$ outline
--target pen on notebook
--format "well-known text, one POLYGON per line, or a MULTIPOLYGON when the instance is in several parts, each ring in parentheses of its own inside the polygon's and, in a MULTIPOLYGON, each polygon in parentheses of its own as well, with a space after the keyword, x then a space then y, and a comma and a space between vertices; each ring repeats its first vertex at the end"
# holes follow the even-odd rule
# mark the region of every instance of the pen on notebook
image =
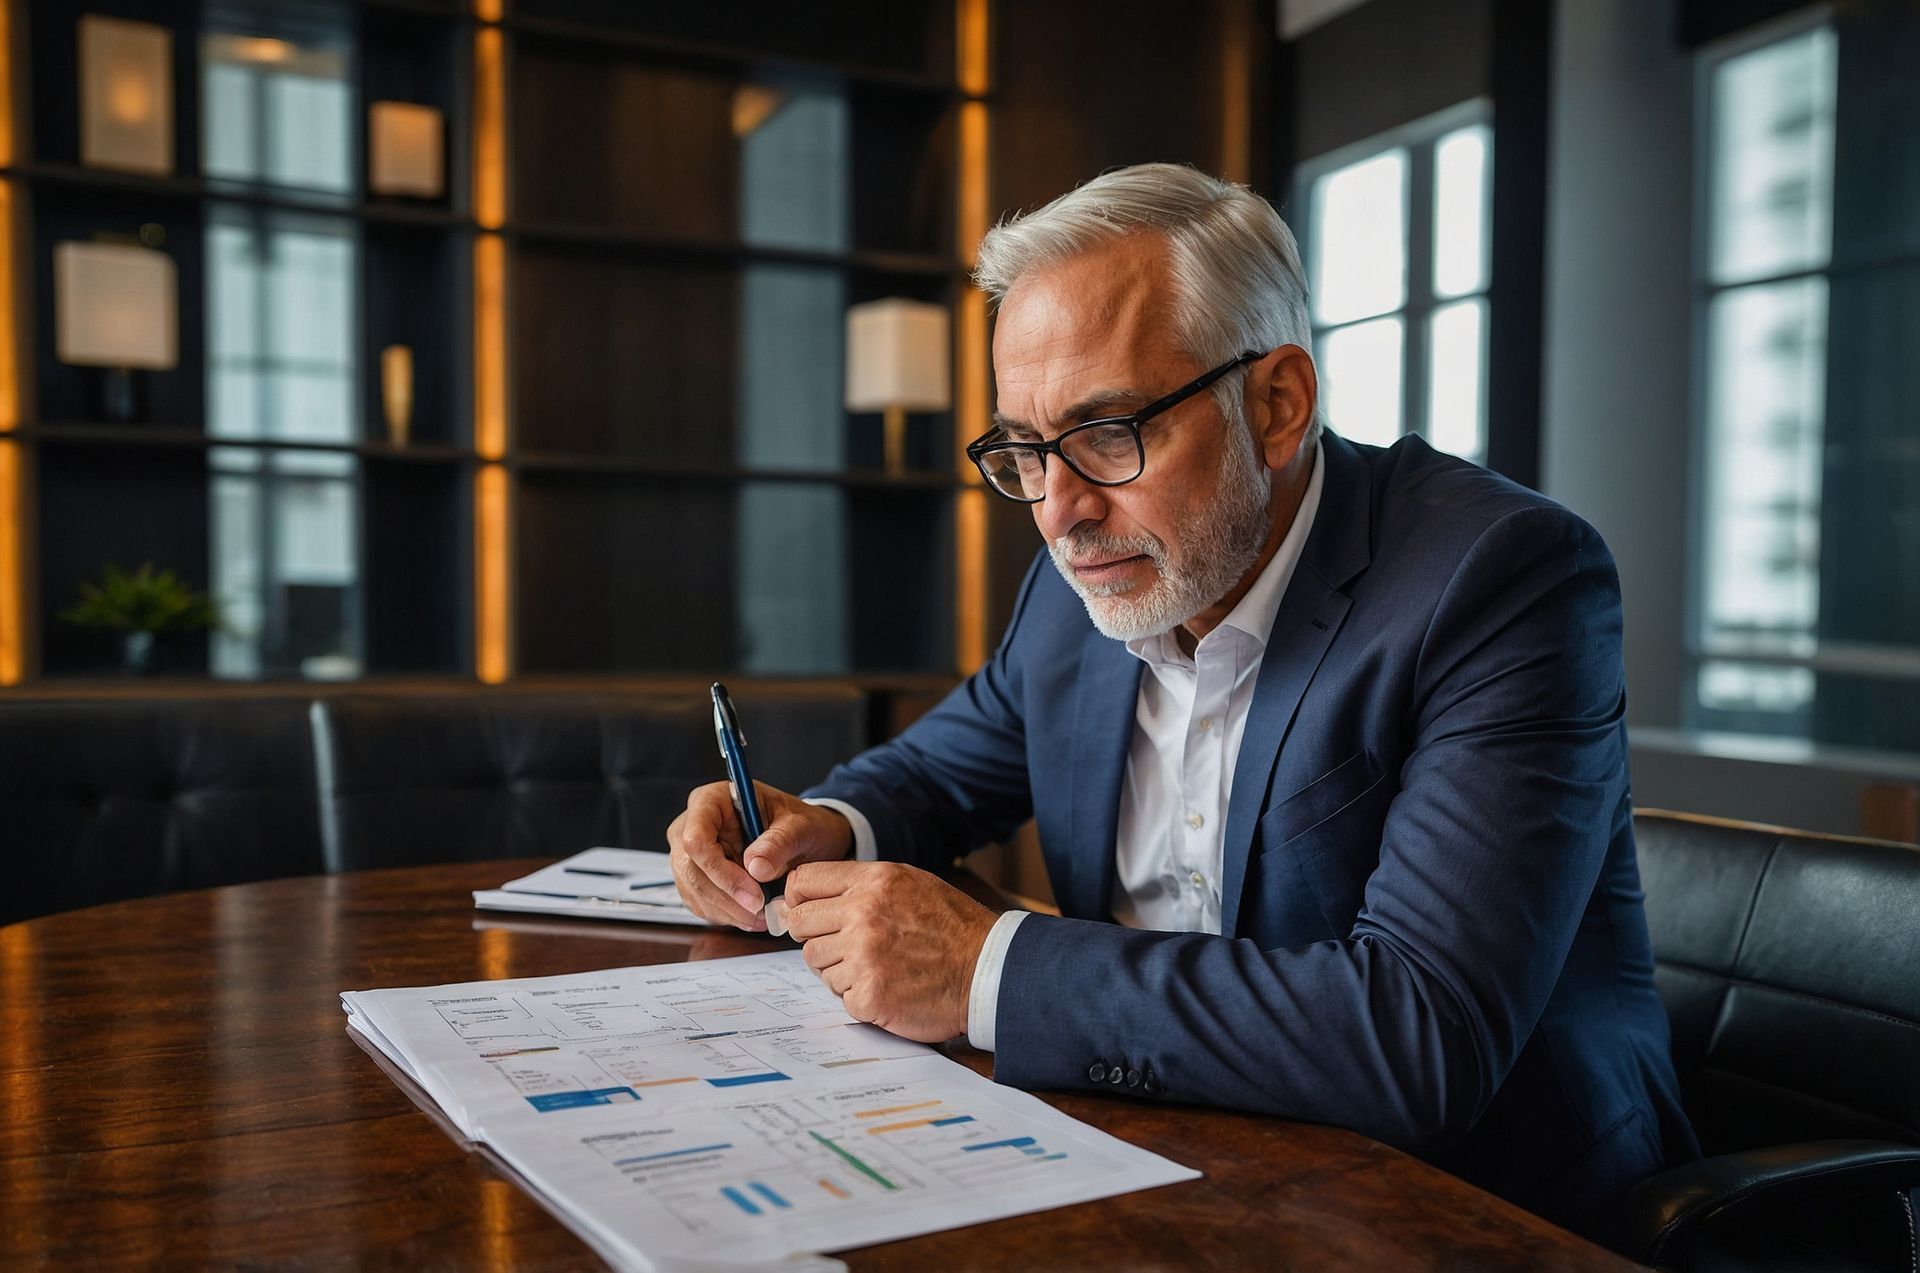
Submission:
MULTIPOLYGON (((740 728, 737 713, 723 683, 715 682, 710 688, 717 742, 727 769, 732 798, 743 828, 745 843, 750 844, 764 834, 766 823, 746 760, 746 740, 740 728)), ((769 905, 784 895, 784 878, 762 882, 763 908, 770 934, 785 936, 784 905, 774 907, 769 905)))

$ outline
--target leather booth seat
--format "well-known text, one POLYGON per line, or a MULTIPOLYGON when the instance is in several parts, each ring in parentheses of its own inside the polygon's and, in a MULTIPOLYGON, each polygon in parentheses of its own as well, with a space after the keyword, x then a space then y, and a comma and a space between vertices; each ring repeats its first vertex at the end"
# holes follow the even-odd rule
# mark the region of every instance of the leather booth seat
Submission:
MULTIPOLYGON (((725 778, 707 699, 701 697, 463 695, 404 699, 353 695, 318 701, 312 712, 329 871, 499 857, 562 856, 595 845, 664 849, 666 828, 695 786, 725 778)), ((796 791, 863 747, 864 698, 850 689, 785 693, 750 691, 735 695, 756 780, 796 791)))
POLYGON ((1809 835, 1768 827, 1643 810, 1634 822, 1660 994, 1668 1010, 1683 1098, 1707 1157, 1641 1184, 1622 1211, 1616 1247, 1639 1260, 1673 1269, 1917 1269, 1913 1196, 1920 1187, 1920 849, 1891 843, 1809 835))
POLYGON ((317 872, 323 864, 306 701, 293 699, 15 703, 0 709, 0 924, 64 909, 171 891, 317 872))
MULTIPOLYGON (((0 704, 0 923, 124 898, 293 875, 498 857, 560 857, 597 845, 657 849, 691 787, 725 778, 703 690, 673 694, 533 693, 518 690, 379 694, 355 692, 319 698, 170 697, 124 701, 33 701, 0 704)), ((791 689, 751 687, 736 695, 757 779, 790 789, 802 787, 867 743, 868 697, 849 686, 791 689)))

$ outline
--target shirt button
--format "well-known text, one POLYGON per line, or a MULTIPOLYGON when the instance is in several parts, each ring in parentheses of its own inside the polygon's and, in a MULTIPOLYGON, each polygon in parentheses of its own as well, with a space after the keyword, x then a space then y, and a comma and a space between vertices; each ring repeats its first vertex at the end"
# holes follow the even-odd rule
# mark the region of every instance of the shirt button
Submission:
POLYGON ((1210 731, 1213 722, 1210 717, 1201 719, 1198 725, 1198 729, 1202 732, 1210 731))
POLYGON ((1107 1067, 1101 1061, 1096 1061, 1088 1068, 1087 1075, 1090 1082, 1097 1083, 1104 1082, 1107 1077, 1107 1067))
POLYGON ((1203 827, 1205 822, 1204 815, 1197 812, 1192 812, 1187 816, 1186 821, 1190 828, 1197 830, 1203 827))
POLYGON ((1189 877, 1192 884, 1197 887, 1204 886, 1206 882, 1204 877, 1200 872, 1194 871, 1189 877))

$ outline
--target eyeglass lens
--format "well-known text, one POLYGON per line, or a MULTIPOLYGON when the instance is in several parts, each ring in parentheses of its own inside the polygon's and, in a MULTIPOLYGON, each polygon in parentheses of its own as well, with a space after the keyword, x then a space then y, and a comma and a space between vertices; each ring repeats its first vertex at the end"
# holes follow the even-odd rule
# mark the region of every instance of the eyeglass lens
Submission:
MULTIPOLYGON (((1076 471, 1089 480, 1102 483, 1122 483, 1139 477, 1144 462, 1135 431, 1123 423, 1076 429, 1062 436, 1059 449, 1076 471)), ((983 467, 990 482, 1003 493, 1022 500, 1038 500, 1046 494, 1042 453, 1024 446, 991 451, 982 457, 983 467)))

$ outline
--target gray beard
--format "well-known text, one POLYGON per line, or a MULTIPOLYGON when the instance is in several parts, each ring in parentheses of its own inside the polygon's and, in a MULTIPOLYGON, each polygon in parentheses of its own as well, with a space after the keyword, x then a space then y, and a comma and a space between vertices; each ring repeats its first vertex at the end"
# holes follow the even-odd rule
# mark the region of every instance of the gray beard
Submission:
POLYGON ((1247 574, 1259 557, 1269 534, 1270 479, 1254 451, 1251 436, 1239 411, 1226 424, 1228 439, 1219 485, 1209 506, 1185 514, 1176 528, 1177 557, 1157 535, 1115 536, 1095 529, 1060 537, 1048 545, 1056 568, 1082 600, 1096 629, 1113 640, 1132 641, 1166 633, 1221 599, 1247 574), (1145 555, 1154 565, 1155 579, 1144 587, 1128 582, 1087 586, 1078 579, 1070 564, 1073 558, 1126 556, 1145 555))

